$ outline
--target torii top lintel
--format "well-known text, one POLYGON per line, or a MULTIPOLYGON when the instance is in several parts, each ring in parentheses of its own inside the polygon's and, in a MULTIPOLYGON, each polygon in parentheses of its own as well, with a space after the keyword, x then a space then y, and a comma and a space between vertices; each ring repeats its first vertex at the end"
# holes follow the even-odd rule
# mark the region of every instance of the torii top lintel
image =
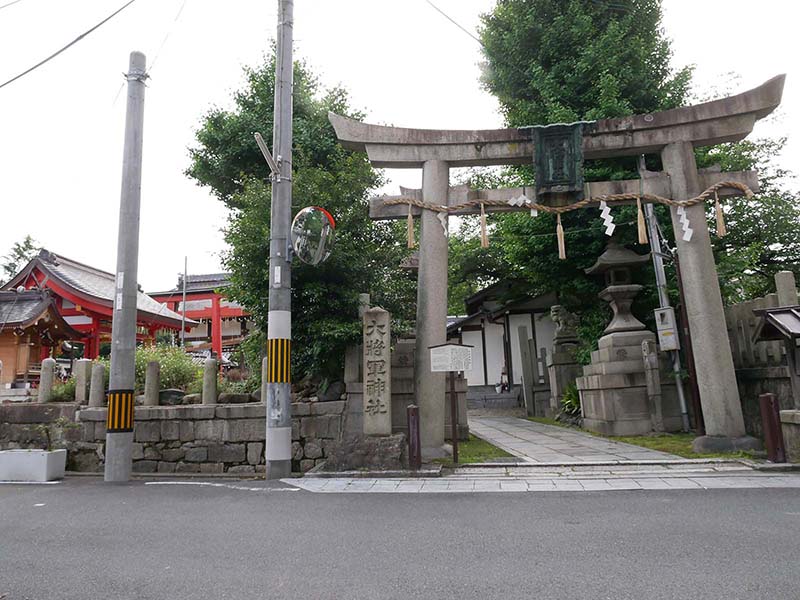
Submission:
MULTIPOLYGON (((780 104, 786 75, 779 75, 752 89, 740 94, 700 104, 648 114, 597 121, 583 136, 584 159, 594 159, 657 152, 670 143, 689 140, 694 146, 705 146, 742 140, 751 132, 756 121, 768 115, 780 104)), ((531 163, 534 149, 528 129, 464 130, 440 130, 403 128, 363 123, 329 112, 329 118, 342 145, 353 150, 366 151, 373 166, 381 168, 420 168, 427 160, 444 160, 454 167, 531 163)))

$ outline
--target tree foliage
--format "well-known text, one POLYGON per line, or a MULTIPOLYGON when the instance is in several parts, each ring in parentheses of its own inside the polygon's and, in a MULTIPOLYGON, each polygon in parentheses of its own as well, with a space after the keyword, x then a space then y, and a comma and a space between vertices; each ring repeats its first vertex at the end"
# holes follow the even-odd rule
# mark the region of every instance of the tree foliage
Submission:
MULTIPOLYGON (((363 115, 351 109, 346 93, 342 88, 323 89, 307 65, 296 62, 294 72, 293 151, 293 211, 312 204, 326 207, 336 219, 336 242, 329 260, 314 267, 294 261, 292 274, 293 332, 293 370, 296 376, 310 373, 336 376, 340 371, 346 346, 359 340, 361 330, 357 315, 358 293, 371 293, 372 304, 384 307, 395 316, 395 331, 406 329, 413 303, 413 283, 398 267, 407 254, 397 224, 369 221, 367 196, 382 180, 363 154, 346 151, 338 142, 327 116, 328 110, 359 119, 363 115)), ((267 167, 252 136, 256 130, 271 140, 273 120, 274 54, 256 69, 246 69, 246 85, 234 95, 233 110, 213 109, 204 117, 197 135, 198 145, 191 149, 192 162, 187 174, 201 184, 209 187, 231 210, 224 234, 228 247, 222 263, 232 272, 230 294, 250 310, 262 329, 266 331, 268 308, 268 282, 270 190, 267 167)))
POLYGON ((8 254, 3 257, 2 270, 2 276, 0 276, 0 285, 12 279, 16 273, 36 255, 41 248, 35 240, 30 235, 26 235, 24 239, 20 242, 15 242, 12 246, 8 254))

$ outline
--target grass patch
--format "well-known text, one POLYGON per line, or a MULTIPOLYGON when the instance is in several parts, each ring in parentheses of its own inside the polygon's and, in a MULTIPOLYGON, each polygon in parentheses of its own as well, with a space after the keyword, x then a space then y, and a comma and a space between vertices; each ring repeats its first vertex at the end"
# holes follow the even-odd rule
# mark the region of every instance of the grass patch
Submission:
MULTIPOLYGON (((458 445, 459 455, 459 464, 470 464, 486 462, 490 462, 494 459, 512 457, 514 456, 501 449, 471 434, 468 441, 464 441, 460 440, 458 445)), ((434 462, 449 465, 453 464, 451 459, 435 459, 434 462)))
POLYGON ((695 453, 692 449, 692 443, 697 436, 692 433, 666 433, 660 434, 637 436, 607 436, 609 439, 671 454, 686 458, 754 458, 755 454, 745 451, 740 451, 725 453, 695 453))

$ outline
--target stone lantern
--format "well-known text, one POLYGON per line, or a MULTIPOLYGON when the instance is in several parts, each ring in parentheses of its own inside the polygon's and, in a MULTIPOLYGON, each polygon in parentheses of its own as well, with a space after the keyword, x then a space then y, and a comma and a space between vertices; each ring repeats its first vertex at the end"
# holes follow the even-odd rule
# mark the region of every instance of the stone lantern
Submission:
MULTIPOLYGON (((603 275, 606 285, 598 296, 609 303, 613 311, 613 317, 598 342, 598 350, 591 353, 591 364, 583 366, 583 375, 575 380, 580 394, 584 427, 608 435, 637 435, 647 433, 654 429, 643 356, 643 342, 655 345, 655 334, 649 331, 631 312, 632 302, 642 289, 642 285, 632 284, 632 270, 649 261, 649 254, 639 255, 612 240, 593 266, 585 271, 589 275, 603 275)), ((675 385, 661 378, 661 400, 660 411, 663 416, 663 427, 667 430, 680 430, 681 420, 675 385)))
POLYGON ((603 275, 607 287, 600 292, 599 297, 609 303, 613 311, 613 318, 604 331, 605 335, 620 332, 640 331, 645 329, 644 324, 634 317, 630 309, 632 303, 637 294, 643 289, 641 285, 632 283, 631 272, 633 268, 641 266, 650 260, 649 253, 641 255, 625 248, 612 239, 606 249, 593 266, 585 271, 589 275, 603 275))

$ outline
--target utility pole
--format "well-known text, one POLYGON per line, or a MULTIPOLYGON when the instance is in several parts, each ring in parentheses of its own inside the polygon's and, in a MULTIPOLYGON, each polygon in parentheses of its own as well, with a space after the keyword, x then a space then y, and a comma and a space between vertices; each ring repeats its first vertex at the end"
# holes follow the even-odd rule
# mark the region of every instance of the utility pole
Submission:
POLYGON ((293 60, 292 55, 293 33, 293 0, 279 0, 274 105, 273 151, 277 168, 272 177, 269 276, 268 353, 266 392, 266 477, 273 480, 291 475, 291 380, 290 374, 291 340, 291 253, 290 239, 292 187, 292 112, 293 60))
POLYGON ((146 59, 143 53, 134 51, 130 55, 129 71, 126 76, 128 87, 120 206, 115 293, 112 322, 112 337, 104 480, 108 482, 129 482, 132 465, 132 456, 137 305, 138 252, 141 188, 144 103, 146 72, 146 59))
MULTIPOLYGON (((660 308, 670 308, 670 303, 667 291, 667 284, 662 252, 663 248, 653 204, 648 202, 644 204, 644 208, 651 248, 651 254, 653 262, 660 308)), ((680 355, 678 350, 673 350, 671 354, 673 370, 682 419, 682 431, 690 431, 688 411, 681 376, 681 370, 680 355)), ((646 168, 643 154, 639 160, 640 187, 641 187, 646 168)))
POLYGON ((182 310, 181 308, 182 322, 180 339, 181 341, 181 347, 185 349, 185 327, 186 299, 186 291, 188 268, 188 256, 185 256, 184 267, 184 272, 182 280, 182 310))

